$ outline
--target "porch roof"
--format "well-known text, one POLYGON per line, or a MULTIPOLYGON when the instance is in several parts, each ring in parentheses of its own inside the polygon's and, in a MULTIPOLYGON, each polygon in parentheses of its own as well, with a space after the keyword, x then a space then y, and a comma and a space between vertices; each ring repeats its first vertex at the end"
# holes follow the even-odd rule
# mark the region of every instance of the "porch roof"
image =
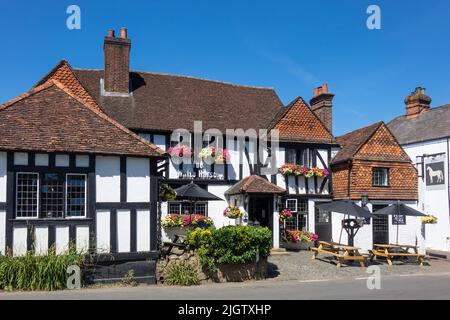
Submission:
POLYGON ((228 196, 240 194, 278 194, 285 193, 286 190, 270 182, 262 177, 256 175, 252 175, 238 182, 225 192, 225 195, 228 196))

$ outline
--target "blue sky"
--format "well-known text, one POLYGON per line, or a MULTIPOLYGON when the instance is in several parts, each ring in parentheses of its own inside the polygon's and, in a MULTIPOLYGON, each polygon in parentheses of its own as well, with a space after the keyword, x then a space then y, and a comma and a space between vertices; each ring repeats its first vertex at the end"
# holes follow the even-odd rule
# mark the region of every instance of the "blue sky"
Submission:
POLYGON ((75 67, 88 68, 103 68, 103 39, 109 28, 127 27, 132 41, 132 69, 186 75, 256 86, 274 87, 285 105, 298 95, 309 101, 314 87, 326 81, 332 92, 336 94, 334 106, 334 128, 337 135, 380 120, 388 121, 404 112, 404 98, 417 86, 425 86, 435 106, 450 103, 450 0, 417 1, 366 0, 278 1, 199 0, 191 1, 118 1, 47 0, 43 1, 3 1, 0 8, 0 28, 2 36, 0 55, 0 102, 6 101, 26 91, 64 57, 75 67), (371 4, 380 5, 382 14, 382 29, 371 31, 366 26, 366 9, 371 4), (72 3, 81 7, 82 29, 70 31, 66 27, 66 9, 72 3))

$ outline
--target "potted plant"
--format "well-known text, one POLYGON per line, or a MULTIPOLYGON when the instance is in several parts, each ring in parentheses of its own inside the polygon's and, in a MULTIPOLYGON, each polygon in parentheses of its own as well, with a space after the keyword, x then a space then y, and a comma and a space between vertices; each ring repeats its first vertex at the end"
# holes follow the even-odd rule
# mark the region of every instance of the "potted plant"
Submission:
POLYGON ((310 232, 297 230, 292 230, 290 231, 285 231, 284 240, 283 246, 287 249, 290 250, 300 251, 301 250, 309 250, 313 245, 314 241, 318 241, 318 235, 310 232))
POLYGON ((235 206, 228 206, 223 212, 224 216, 228 217, 230 219, 237 219, 241 218, 245 215, 245 211, 235 206))
POLYGON ((284 221, 289 219, 293 217, 292 211, 290 209, 286 208, 287 209, 283 209, 279 214, 279 219, 281 222, 285 222, 284 221))
POLYGON ((198 228, 209 228, 214 226, 212 219, 203 215, 195 214, 169 214, 162 220, 161 225, 164 229, 167 236, 172 239, 177 235, 186 235, 191 229, 198 228))
POLYGON ((159 194, 161 202, 166 202, 171 201, 176 199, 177 195, 176 191, 172 188, 166 184, 162 184, 160 187, 160 194, 159 194))
POLYGON ((429 216, 422 217, 421 220, 423 224, 437 224, 438 220, 438 218, 432 215, 427 215, 429 216))

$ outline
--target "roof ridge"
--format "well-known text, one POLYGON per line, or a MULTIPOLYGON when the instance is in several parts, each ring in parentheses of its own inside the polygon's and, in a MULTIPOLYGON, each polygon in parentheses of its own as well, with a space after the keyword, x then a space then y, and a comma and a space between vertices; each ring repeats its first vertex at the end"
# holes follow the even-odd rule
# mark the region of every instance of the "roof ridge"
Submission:
POLYGON ((346 136, 348 136, 356 133, 357 132, 367 129, 373 126, 380 125, 385 122, 383 121, 379 121, 377 122, 376 122, 354 130, 350 132, 344 134, 337 137, 336 138, 336 139, 340 139, 346 136))
MULTIPOLYGON (((208 82, 219 84, 230 85, 228 86, 247 88, 263 90, 275 90, 275 88, 273 87, 251 86, 253 85, 237 84, 233 83, 224 81, 209 79, 199 77, 184 75, 171 74, 167 73, 153 72, 138 70, 130 70, 130 73, 140 73, 144 74, 164 76, 182 78, 190 79, 208 82)), ((77 68, 73 68, 73 70, 82 71, 93 71, 104 72, 104 69, 89 69, 77 68)))
POLYGON ((31 89, 16 97, 2 104, 0 104, 0 111, 2 111, 11 106, 23 100, 24 99, 29 97, 52 86, 50 83, 47 82, 43 84, 31 89))

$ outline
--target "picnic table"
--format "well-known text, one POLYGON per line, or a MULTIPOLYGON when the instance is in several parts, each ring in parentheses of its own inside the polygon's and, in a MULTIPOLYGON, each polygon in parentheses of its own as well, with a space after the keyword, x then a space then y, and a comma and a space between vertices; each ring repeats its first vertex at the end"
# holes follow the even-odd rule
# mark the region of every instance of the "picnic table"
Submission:
POLYGON ((407 245, 382 244, 375 244, 373 250, 371 250, 371 254, 370 261, 372 261, 376 258, 385 258, 390 266, 394 265, 392 261, 396 258, 408 258, 412 257, 416 259, 422 267, 425 259, 425 255, 419 254, 417 246, 407 245))
POLYGON ((366 257, 360 254, 360 248, 355 247, 331 242, 323 241, 319 241, 319 246, 310 249, 314 252, 312 259, 316 259, 317 255, 320 253, 328 254, 336 258, 337 262, 337 268, 340 268, 345 261, 358 261, 362 267, 366 267, 366 257))

